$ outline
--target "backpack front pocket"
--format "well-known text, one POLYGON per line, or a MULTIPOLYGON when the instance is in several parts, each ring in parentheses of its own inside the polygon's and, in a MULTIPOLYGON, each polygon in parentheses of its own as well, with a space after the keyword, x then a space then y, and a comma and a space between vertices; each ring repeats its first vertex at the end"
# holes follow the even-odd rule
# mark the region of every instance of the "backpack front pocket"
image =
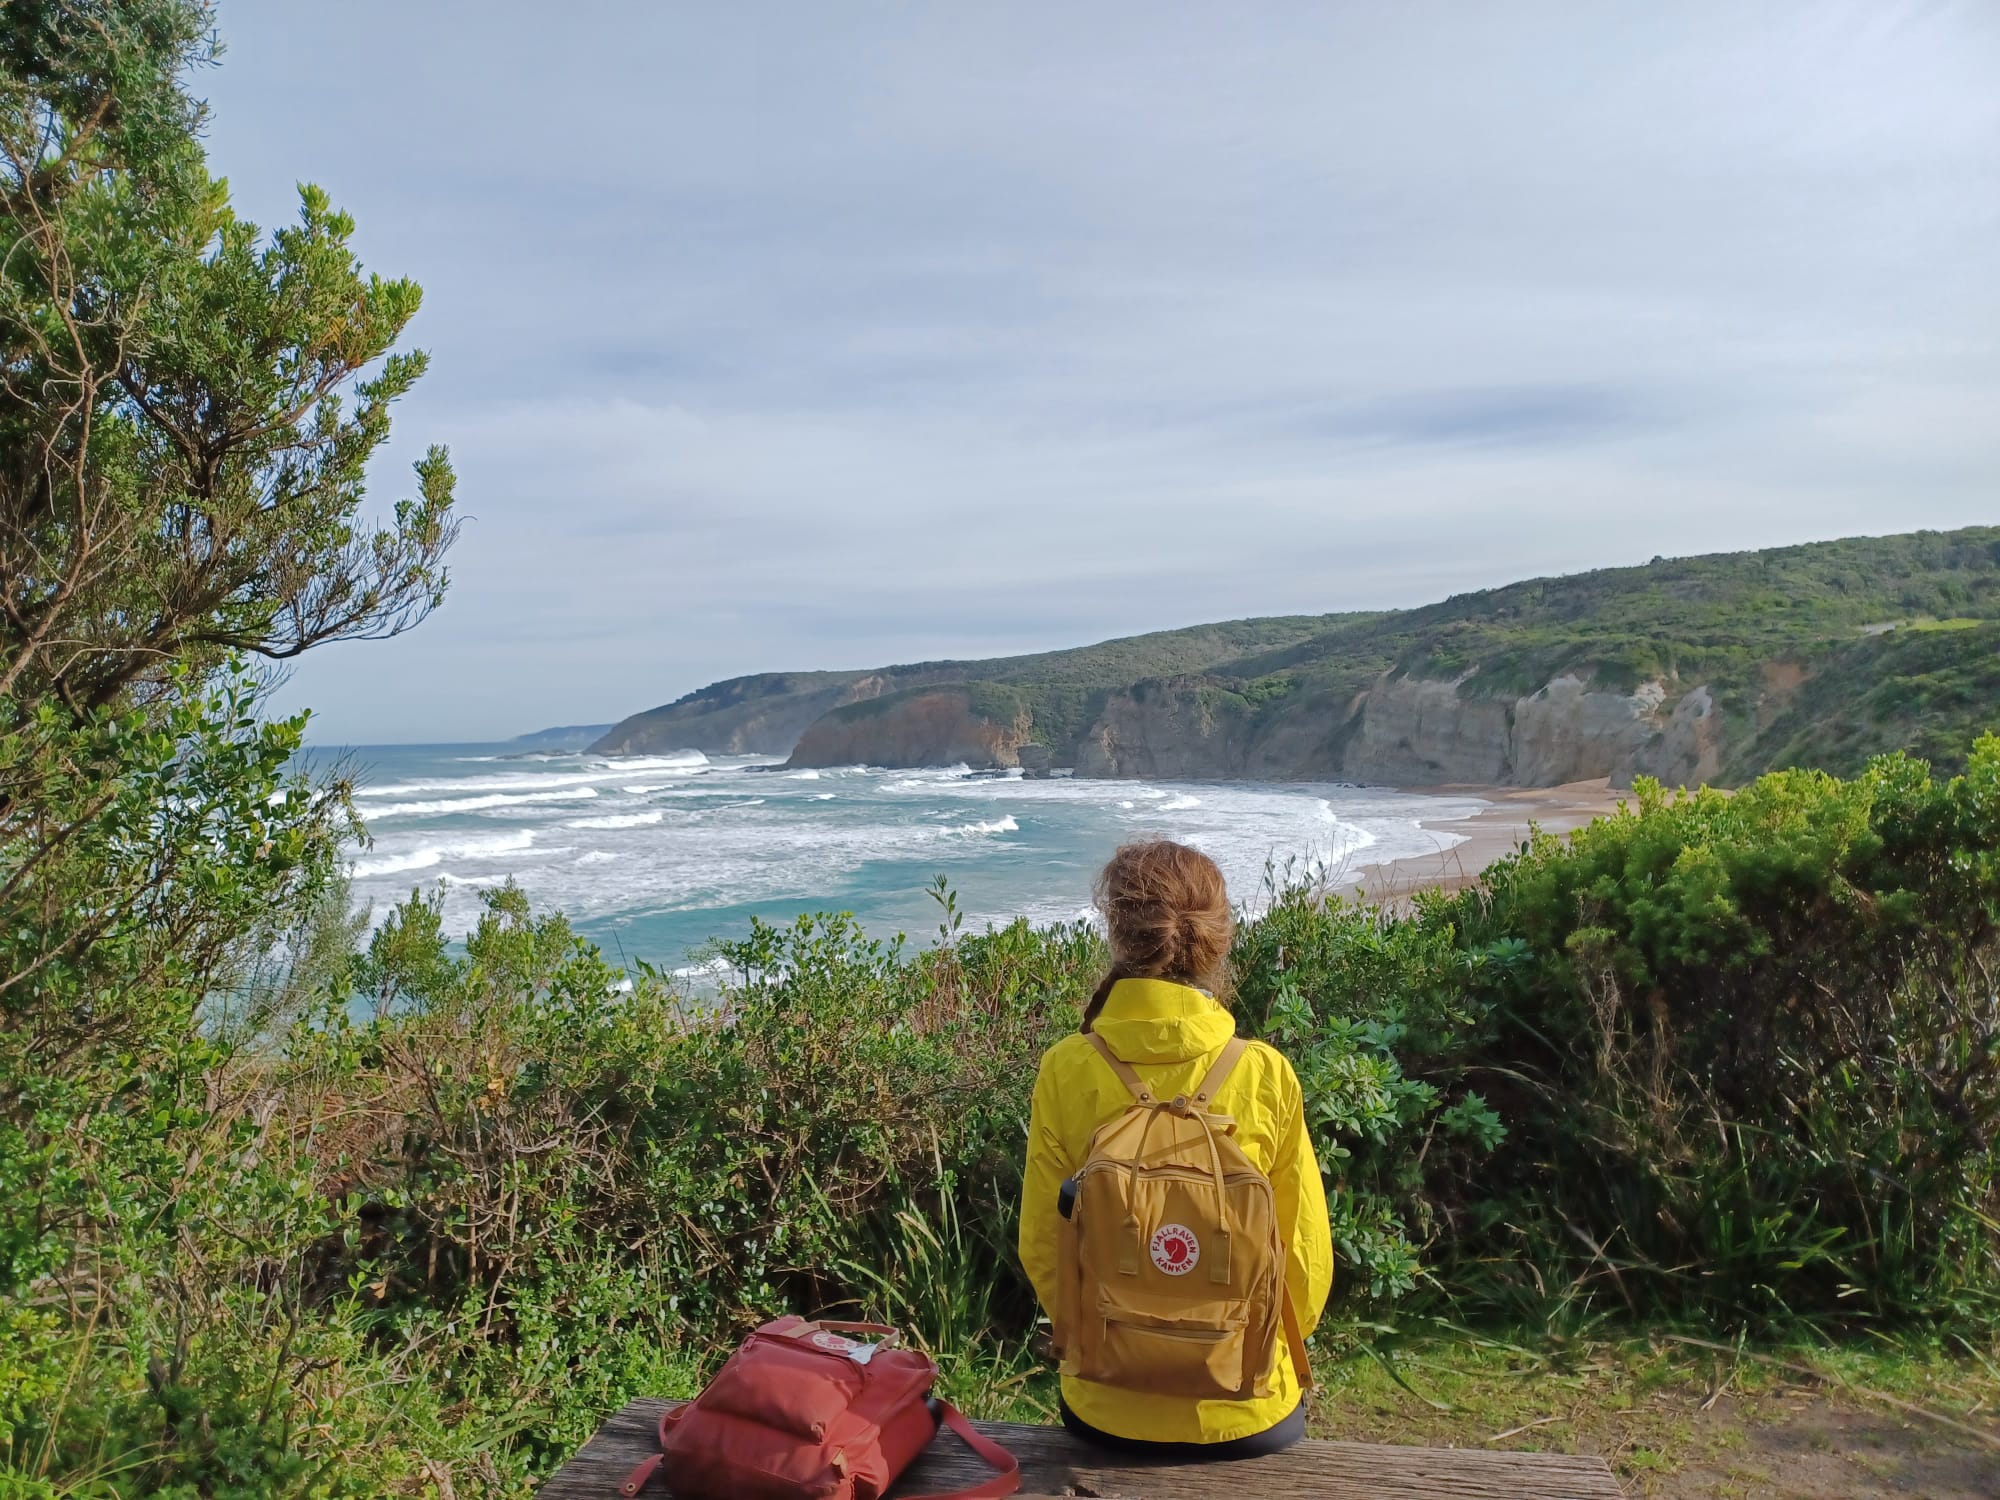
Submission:
POLYGON ((1245 1335, 1249 1306, 1242 1300, 1161 1306, 1160 1300, 1106 1289, 1100 1295, 1094 1347, 1086 1350, 1078 1372, 1083 1378, 1130 1390, 1207 1399, 1235 1398, 1244 1391, 1245 1335))
POLYGON ((754 1335, 758 1356, 754 1365, 740 1352, 731 1359, 703 1393, 702 1402, 707 1409, 752 1421, 802 1440, 823 1442, 830 1426, 853 1405, 866 1383, 863 1369, 841 1355, 805 1347, 791 1339, 754 1335))

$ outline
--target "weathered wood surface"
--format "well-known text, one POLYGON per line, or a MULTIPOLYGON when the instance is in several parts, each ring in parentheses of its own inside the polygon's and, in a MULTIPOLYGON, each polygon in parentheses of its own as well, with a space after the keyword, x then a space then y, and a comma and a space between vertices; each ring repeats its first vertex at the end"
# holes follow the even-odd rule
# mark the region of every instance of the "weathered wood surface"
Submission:
MULTIPOLYGON (((1309 1440, 1280 1455, 1211 1465, 1158 1465, 1098 1452, 1058 1428, 982 1422, 975 1425, 1015 1454, 1022 1467, 1022 1500, 1059 1496, 1092 1496, 1112 1500, 1288 1500, 1292 1497, 1323 1497, 1327 1500, 1618 1500, 1622 1489, 1600 1459, 1471 1450, 1440 1450, 1309 1440)), ((658 1414, 672 1402, 641 1399, 617 1413, 539 1493, 539 1500, 616 1500, 618 1486, 633 1467, 654 1450, 658 1414)), ((991 1471, 946 1431, 890 1496, 948 1492, 988 1478, 991 1471)), ((665 1500, 666 1488, 657 1478, 647 1500, 665 1500)))

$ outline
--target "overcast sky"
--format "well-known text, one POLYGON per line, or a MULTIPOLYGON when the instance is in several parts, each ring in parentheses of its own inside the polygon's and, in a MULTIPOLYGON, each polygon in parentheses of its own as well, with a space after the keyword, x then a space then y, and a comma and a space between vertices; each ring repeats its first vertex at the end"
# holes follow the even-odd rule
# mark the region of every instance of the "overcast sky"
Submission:
POLYGON ((435 359, 375 473, 370 505, 387 508, 426 443, 450 444, 468 517, 445 608, 403 639, 317 651, 299 666, 286 700, 315 706, 321 743, 481 738, 618 717, 734 673, 1033 650, 1218 618, 1412 604, 1533 574, 1845 535, 2000 520, 2000 4, 1802 4, 936 4, 222 0, 223 66, 195 81, 212 102, 211 161, 259 223, 289 218, 304 178, 357 216, 363 260, 426 288, 411 338, 435 359))

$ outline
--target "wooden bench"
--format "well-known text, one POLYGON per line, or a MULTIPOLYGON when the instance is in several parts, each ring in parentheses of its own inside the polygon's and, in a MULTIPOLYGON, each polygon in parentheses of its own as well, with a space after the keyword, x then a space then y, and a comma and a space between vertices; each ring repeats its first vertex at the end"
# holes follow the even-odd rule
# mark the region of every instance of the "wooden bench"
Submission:
MULTIPOLYGON (((1622 1490, 1602 1459, 1476 1450, 1441 1450, 1308 1440, 1279 1455, 1207 1466, 1148 1463, 1091 1449, 1059 1428, 982 1422, 975 1425, 1018 1457, 1023 1500, 1060 1496, 1090 1496, 1121 1500, 1251 1500, 1320 1497, 1342 1500, 1618 1500, 1622 1490)), ((539 1500, 616 1500, 618 1487, 633 1467, 655 1450, 655 1431, 660 1412, 677 1403, 641 1398, 617 1413, 539 1492, 539 1500)), ((990 1471, 947 1432, 904 1477, 890 1497, 952 1491, 989 1477, 990 1471)))

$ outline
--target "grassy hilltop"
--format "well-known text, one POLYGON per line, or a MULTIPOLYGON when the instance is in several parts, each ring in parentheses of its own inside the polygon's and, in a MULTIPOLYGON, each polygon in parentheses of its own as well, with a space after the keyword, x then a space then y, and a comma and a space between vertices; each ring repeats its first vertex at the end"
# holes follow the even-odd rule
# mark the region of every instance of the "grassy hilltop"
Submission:
POLYGON ((1801 765, 1852 773, 1876 752, 1910 748, 1945 768, 1960 765, 2000 689, 2000 528, 1980 527, 1678 559, 1513 584, 1406 611, 1246 620, 1122 639, 1065 651, 976 662, 928 662, 864 671, 731 679, 622 722, 595 746, 607 753, 687 748, 797 754, 804 764, 851 757, 892 765, 955 750, 1004 765, 1020 742, 1037 741, 1086 773, 1424 780, 1489 750, 1499 779, 1533 779, 1533 769, 1598 773, 1597 764, 1736 784, 1774 766, 1801 765), (1509 743, 1522 732, 1521 703, 1562 705, 1562 679, 1577 679, 1584 706, 1553 713, 1538 748, 1509 743), (1436 696, 1425 700, 1429 721, 1406 728, 1396 718, 1427 685, 1449 688, 1449 725, 1438 726, 1436 696), (1685 716, 1702 744, 1681 754, 1672 745, 1671 713, 1694 691, 1704 696, 1685 716), (1589 736, 1616 738, 1593 759, 1589 736))
POLYGON ((1366 617, 1329 615, 1261 618, 1154 633, 1060 651, 978 661, 929 661, 868 670, 757 674, 716 683, 620 721, 590 748, 601 753, 642 753, 688 748, 717 753, 789 754, 806 728, 823 715, 861 721, 929 687, 991 687, 997 695, 984 698, 996 708, 1009 693, 1030 693, 1038 711, 1037 727, 1057 745, 1074 741, 1113 688, 1155 675, 1206 672, 1251 653, 1279 650, 1301 642, 1341 620, 1366 617))

